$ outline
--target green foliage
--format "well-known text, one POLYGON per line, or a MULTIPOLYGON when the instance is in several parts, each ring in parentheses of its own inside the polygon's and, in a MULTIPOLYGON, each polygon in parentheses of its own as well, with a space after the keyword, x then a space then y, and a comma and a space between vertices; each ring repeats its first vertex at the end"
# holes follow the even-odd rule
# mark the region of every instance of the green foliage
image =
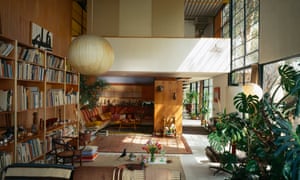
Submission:
POLYGON ((234 97, 234 105, 239 112, 243 114, 243 118, 238 118, 234 116, 230 116, 225 113, 220 117, 221 124, 216 127, 219 133, 215 132, 209 134, 209 142, 213 142, 213 139, 210 140, 210 136, 216 138, 215 141, 217 141, 225 139, 229 141, 227 138, 219 136, 221 133, 232 141, 237 142, 237 148, 243 150, 245 146, 247 150, 247 160, 234 168, 232 168, 232 175, 231 179, 241 179, 245 178, 250 179, 300 179, 300 127, 294 132, 289 117, 299 117, 300 105, 299 96, 300 98, 300 77, 299 72, 292 67, 287 65, 279 66, 280 83, 273 94, 265 93, 260 102, 256 96, 247 95, 240 93, 234 97), (278 102, 274 102, 273 100, 277 92, 280 87, 286 91, 285 96, 278 102), (238 129, 244 129, 243 133, 236 130, 238 129), (234 121, 228 121, 228 119, 234 119, 234 121))
POLYGON ((203 116, 203 119, 207 119, 206 115, 209 113, 209 97, 207 93, 205 93, 203 97, 201 98, 203 98, 202 103, 200 108, 200 112, 203 116))
POLYGON ((79 100, 81 105, 86 105, 90 108, 96 107, 100 92, 106 87, 108 86, 108 83, 102 80, 97 79, 96 81, 91 84, 88 84, 87 82, 89 77, 84 75, 81 75, 80 78, 80 100, 79 100))
POLYGON ((238 93, 234 98, 234 104, 236 108, 239 112, 244 113, 253 114, 257 112, 258 106, 258 101, 259 103, 258 96, 256 95, 249 95, 247 96, 243 93, 238 93))
POLYGON ((243 140, 246 136, 244 126, 245 128, 245 122, 239 117, 238 113, 232 113, 226 114, 226 110, 222 113, 218 114, 218 120, 216 124, 216 130, 209 134, 208 137, 209 142, 212 147, 218 152, 224 152, 226 147, 229 143, 235 143, 243 140))
POLYGON ((198 93, 195 91, 188 91, 190 92, 186 92, 186 97, 184 101, 184 104, 191 104, 194 102, 192 101, 197 102, 198 98, 198 93))

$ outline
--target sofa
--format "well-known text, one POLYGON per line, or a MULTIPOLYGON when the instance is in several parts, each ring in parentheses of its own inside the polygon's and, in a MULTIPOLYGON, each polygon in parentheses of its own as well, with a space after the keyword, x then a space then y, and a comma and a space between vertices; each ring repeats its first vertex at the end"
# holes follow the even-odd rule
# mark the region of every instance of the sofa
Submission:
POLYGON ((152 166, 144 168, 136 164, 128 164, 123 166, 117 167, 107 167, 87 166, 75 167, 68 165, 45 164, 21 163, 17 163, 8 166, 5 170, 3 176, 5 180, 17 180, 24 179, 28 180, 32 179, 49 180, 132 180, 130 179, 141 180, 180 180, 181 178, 181 174, 179 171, 162 168, 156 168, 152 166))
POLYGON ((83 133, 87 132, 87 131, 93 135, 95 133, 116 121, 116 120, 110 112, 107 112, 103 113, 101 108, 97 107, 95 107, 92 109, 84 108, 80 109, 80 132, 83 133))

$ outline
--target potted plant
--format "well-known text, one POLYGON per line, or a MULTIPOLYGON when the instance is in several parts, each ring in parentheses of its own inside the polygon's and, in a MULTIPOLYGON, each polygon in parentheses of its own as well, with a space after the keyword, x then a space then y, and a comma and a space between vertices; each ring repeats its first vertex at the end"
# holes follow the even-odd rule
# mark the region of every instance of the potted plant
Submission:
POLYGON ((206 124, 208 118, 207 116, 209 112, 209 97, 207 93, 206 92, 202 98, 202 103, 200 108, 201 120, 202 120, 201 124, 207 125, 206 124))
POLYGON ((256 95, 248 95, 241 93, 234 97, 234 104, 239 113, 242 117, 238 118, 230 117, 231 121, 225 122, 227 115, 221 117, 217 124, 216 132, 212 132, 209 136, 210 144, 217 149, 219 147, 223 148, 226 143, 231 142, 227 139, 235 139, 237 149, 245 151, 247 155, 247 159, 238 166, 234 166, 231 170, 232 175, 231 179, 298 179, 300 176, 299 168, 300 170, 300 131, 299 124, 296 131, 293 128, 290 117, 299 118, 300 113, 299 109, 300 101, 300 72, 288 65, 279 66, 280 83, 277 87, 282 87, 286 92, 284 97, 279 102, 274 102, 275 94, 265 93, 260 101, 256 95), (239 130, 243 130, 239 134, 239 130))
POLYGON ((186 92, 184 102, 185 107, 188 113, 191 113, 192 109, 192 104, 194 101, 197 102, 198 94, 196 91, 188 91, 190 92, 186 92))
POLYGON ((92 77, 83 75, 81 75, 80 80, 80 99, 79 99, 81 107, 82 106, 87 106, 88 108, 92 108, 96 106, 98 101, 100 92, 106 87, 108 86, 108 83, 103 80, 97 79, 96 77, 92 77))

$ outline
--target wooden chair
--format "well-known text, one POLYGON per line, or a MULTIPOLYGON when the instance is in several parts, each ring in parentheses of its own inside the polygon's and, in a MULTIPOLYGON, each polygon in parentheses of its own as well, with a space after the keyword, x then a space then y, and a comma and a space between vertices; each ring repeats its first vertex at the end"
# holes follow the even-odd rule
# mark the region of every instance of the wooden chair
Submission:
POLYGON ((61 138, 53 138, 52 142, 54 155, 55 155, 55 163, 57 164, 61 163, 63 164, 72 162, 71 163, 73 167, 76 160, 79 160, 80 164, 81 167, 82 163, 82 151, 84 150, 85 146, 79 149, 75 148, 71 143, 65 142, 65 140, 61 138))

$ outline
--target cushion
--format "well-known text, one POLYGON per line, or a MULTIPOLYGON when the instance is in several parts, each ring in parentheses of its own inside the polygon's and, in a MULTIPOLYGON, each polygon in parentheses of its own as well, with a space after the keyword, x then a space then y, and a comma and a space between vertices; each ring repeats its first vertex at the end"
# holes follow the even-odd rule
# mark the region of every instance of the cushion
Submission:
POLYGON ((121 114, 119 119, 121 120, 126 119, 126 114, 121 114))
POLYGON ((85 124, 86 126, 87 127, 100 126, 104 123, 101 121, 93 121, 85 124))
POLYGON ((74 168, 74 167, 69 165, 53 164, 45 164, 21 163, 18 163, 10 165, 6 168, 4 179, 7 180, 21 180, 27 179, 25 180, 35 179, 39 179, 44 180, 42 179, 53 180, 63 180, 72 179, 72 175, 74 168))
POLYGON ((88 109, 82 109, 81 111, 83 119, 86 123, 90 122, 90 113, 88 109))
POLYGON ((106 112, 108 113, 103 113, 99 115, 102 121, 111 120, 112 118, 112 113, 110 112, 106 112))

